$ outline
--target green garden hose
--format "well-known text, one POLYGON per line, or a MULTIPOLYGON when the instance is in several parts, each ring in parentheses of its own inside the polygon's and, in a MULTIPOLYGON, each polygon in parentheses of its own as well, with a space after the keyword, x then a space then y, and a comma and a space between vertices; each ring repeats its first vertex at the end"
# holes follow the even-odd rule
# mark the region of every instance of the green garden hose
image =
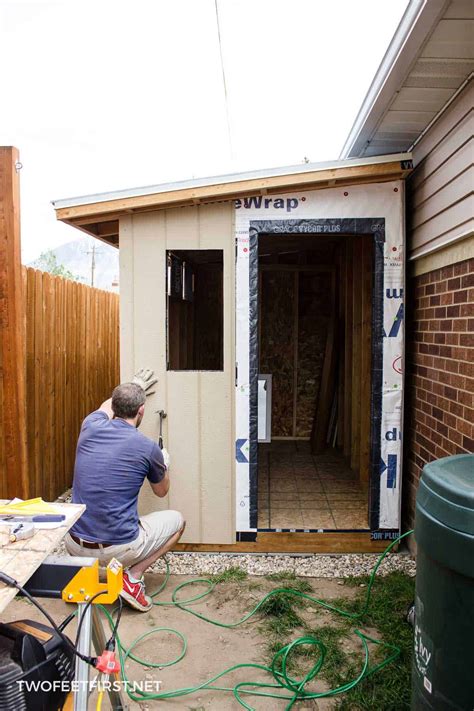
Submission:
MULTIPOLYGON (((285 709, 289 711, 297 701, 329 697, 344 693, 353 688, 369 675, 381 669, 398 657, 400 653, 399 647, 372 638, 355 628, 354 633, 362 642, 364 653, 364 661, 356 678, 336 688, 319 693, 307 691, 306 687, 317 675, 323 666, 327 650, 322 641, 310 635, 303 636, 286 645, 276 653, 270 666, 251 663, 241 663, 228 668, 198 685, 163 692, 151 693, 136 689, 126 676, 125 666, 128 658, 146 667, 160 668, 176 664, 184 657, 187 647, 186 638, 176 630, 164 627, 154 627, 134 640, 130 647, 126 650, 117 634, 117 645, 120 659, 122 680, 126 683, 127 692, 132 701, 161 700, 175 698, 206 690, 232 692, 239 704, 249 711, 256 711, 241 696, 248 695, 273 698, 288 702, 285 709), (169 632, 181 639, 182 649, 176 658, 168 662, 154 663, 137 657, 133 652, 141 641, 160 632, 169 632), (302 679, 296 679, 289 675, 287 668, 290 657, 299 646, 314 647, 318 652, 317 661, 302 679), (273 683, 243 681, 232 687, 214 685, 219 679, 233 671, 244 668, 262 670, 273 676, 273 683), (370 667, 368 642, 387 648, 390 653, 381 663, 370 667)), ((395 545, 414 531, 408 531, 390 543, 378 559, 370 575, 364 606, 361 612, 355 613, 342 610, 300 591, 282 587, 272 590, 263 597, 253 609, 236 622, 226 623, 211 619, 189 607, 211 594, 217 583, 204 577, 181 583, 174 589, 169 602, 153 601, 156 606, 175 606, 211 624, 228 629, 235 628, 252 618, 269 598, 282 593, 306 600, 354 621, 363 618, 369 609, 371 593, 377 571, 384 559, 395 545), (208 585, 207 590, 184 600, 178 599, 178 594, 185 588, 198 583, 208 585)), ((170 574, 168 562, 165 578, 160 588, 150 596, 155 599, 166 587, 170 574)), ((103 606, 99 606, 113 628, 113 616, 103 606)))

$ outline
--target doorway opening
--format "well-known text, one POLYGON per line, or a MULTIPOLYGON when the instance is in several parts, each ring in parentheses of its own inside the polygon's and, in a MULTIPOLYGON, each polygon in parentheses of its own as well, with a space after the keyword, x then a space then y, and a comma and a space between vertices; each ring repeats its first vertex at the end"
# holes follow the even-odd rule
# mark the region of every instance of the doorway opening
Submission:
POLYGON ((259 434, 258 455, 258 531, 365 531, 369 529, 369 499, 371 436, 372 306, 374 264, 374 243, 371 235, 260 234, 258 240, 259 290, 258 307, 259 377, 270 388, 265 437, 259 434))

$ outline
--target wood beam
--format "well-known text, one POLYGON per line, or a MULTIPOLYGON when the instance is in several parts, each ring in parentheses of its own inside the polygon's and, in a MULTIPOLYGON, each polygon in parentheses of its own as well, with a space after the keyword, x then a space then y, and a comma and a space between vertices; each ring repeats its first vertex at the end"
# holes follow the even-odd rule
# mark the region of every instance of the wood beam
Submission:
POLYGON ((380 541, 371 541, 369 532, 348 532, 334 533, 330 532, 314 533, 267 533, 259 532, 255 542, 238 542, 234 544, 208 544, 178 543, 174 549, 184 552, 219 552, 242 553, 323 553, 327 554, 334 553, 374 553, 382 551, 386 548, 388 542, 380 541))
POLYGON ((362 318, 362 247, 362 239, 358 237, 352 241, 353 271, 352 323, 353 328, 352 337, 352 412, 351 435, 352 442, 351 451, 351 468, 358 473, 360 464, 360 439, 361 435, 360 416, 361 374, 362 361, 361 356, 362 318))
POLYGON ((24 341, 23 280, 21 265, 19 195, 19 176, 17 170, 19 163, 19 154, 17 149, 12 147, 0 147, 0 399, 1 403, 0 422, 1 455, 0 488, 2 498, 19 497, 24 498, 28 496, 26 445, 25 374, 26 369, 24 341))
POLYGON ((256 193, 260 194, 264 190, 268 191, 289 192, 298 189, 304 190, 315 189, 320 185, 327 187, 330 180, 332 186, 337 185, 343 186, 349 182, 377 182, 400 179, 410 172, 402 169, 400 161, 393 162, 333 168, 307 172, 241 180, 229 183, 224 183, 171 190, 144 195, 139 195, 55 209, 58 220, 69 220, 90 215, 101 215, 145 208, 160 209, 178 204, 193 204, 195 200, 213 199, 230 200, 256 193))
POLYGON ((114 236, 119 234, 119 220, 113 220, 108 222, 103 222, 96 224, 97 232, 97 236, 100 237, 114 236))

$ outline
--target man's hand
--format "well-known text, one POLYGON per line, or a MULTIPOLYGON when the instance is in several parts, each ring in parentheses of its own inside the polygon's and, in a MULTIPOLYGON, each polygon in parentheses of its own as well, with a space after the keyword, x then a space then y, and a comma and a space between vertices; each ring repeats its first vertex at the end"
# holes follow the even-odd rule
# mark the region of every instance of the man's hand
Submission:
POLYGON ((170 456, 166 448, 164 448, 160 451, 162 451, 163 459, 167 470, 169 469, 170 465, 170 456))
POLYGON ((140 386, 145 392, 147 396, 152 395, 155 391, 153 390, 147 392, 152 386, 158 382, 158 378, 153 378, 154 372, 153 370, 141 368, 134 376, 131 382, 140 386))

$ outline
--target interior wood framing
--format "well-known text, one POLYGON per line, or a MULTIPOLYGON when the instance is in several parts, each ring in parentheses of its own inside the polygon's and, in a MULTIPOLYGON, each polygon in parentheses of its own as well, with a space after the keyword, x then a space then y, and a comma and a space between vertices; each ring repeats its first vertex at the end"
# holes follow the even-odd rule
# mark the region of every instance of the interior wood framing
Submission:
MULTIPOLYGON (((322 452, 327 445, 328 424, 333 400, 337 402, 336 446, 342 451, 364 487, 368 487, 370 474, 371 414, 372 317, 374 250, 373 238, 369 235, 348 235, 337 237, 334 258, 334 263, 312 264, 305 263, 305 251, 311 243, 303 243, 299 264, 278 263, 278 255, 292 248, 297 250, 298 240, 293 236, 280 235, 273 245, 264 244, 266 263, 259 263, 259 280, 261 297, 259 301, 259 343, 262 344, 262 304, 265 298, 262 292, 262 275, 266 273, 287 273, 294 276, 295 282, 294 292, 296 296, 289 305, 293 312, 294 331, 293 336, 293 360, 291 397, 293 408, 293 430, 284 437, 280 432, 272 431, 272 439, 299 439, 295 426, 298 371, 298 278, 301 273, 325 273, 331 276, 331 317, 328 323, 326 344, 316 404, 314 422, 311 438, 313 454, 322 452)), ((266 373, 265 366, 260 363, 260 371, 266 373)), ((319 245, 325 242, 321 238, 319 245)))

